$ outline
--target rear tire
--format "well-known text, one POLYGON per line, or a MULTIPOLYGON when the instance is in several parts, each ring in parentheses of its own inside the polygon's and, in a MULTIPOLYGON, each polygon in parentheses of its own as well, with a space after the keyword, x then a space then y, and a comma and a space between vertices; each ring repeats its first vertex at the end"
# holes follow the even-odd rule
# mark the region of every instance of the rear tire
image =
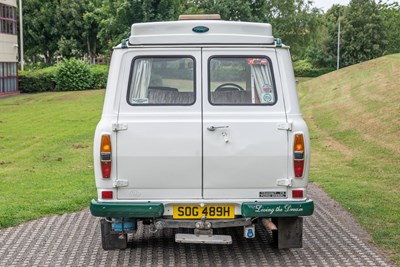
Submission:
POLYGON ((110 230, 112 230, 111 223, 106 221, 105 219, 101 219, 100 221, 101 227, 102 247, 105 250, 109 250, 126 249, 128 241, 127 240, 127 234, 122 234, 114 233, 110 230))

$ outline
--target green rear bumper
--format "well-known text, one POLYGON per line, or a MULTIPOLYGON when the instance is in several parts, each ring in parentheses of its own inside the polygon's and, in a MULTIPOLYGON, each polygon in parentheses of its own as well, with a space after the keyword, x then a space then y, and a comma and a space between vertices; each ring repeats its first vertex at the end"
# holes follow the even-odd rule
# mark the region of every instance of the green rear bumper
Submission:
POLYGON ((139 203, 134 203, 112 202, 98 202, 92 199, 90 209, 92 215, 98 217, 115 217, 138 218, 152 218, 159 217, 163 216, 164 211, 164 207, 162 203, 151 203, 147 202, 139 203))
POLYGON ((247 202, 243 203, 241 209, 243 217, 269 217, 267 218, 276 217, 287 217, 308 216, 312 215, 314 210, 314 205, 313 200, 309 199, 304 201, 290 201, 282 202, 284 201, 270 202, 247 202))
MULTIPOLYGON (((314 208, 313 200, 309 199, 304 201, 287 201, 265 202, 246 202, 242 203, 241 212, 243 217, 286 217, 309 216, 313 214, 314 208)), ((98 202, 92 199, 90 209, 92 215, 98 217, 109 217, 144 218, 155 218, 162 217, 164 212, 164 205, 161 203, 153 203, 145 202, 141 203, 123 202, 98 202)))

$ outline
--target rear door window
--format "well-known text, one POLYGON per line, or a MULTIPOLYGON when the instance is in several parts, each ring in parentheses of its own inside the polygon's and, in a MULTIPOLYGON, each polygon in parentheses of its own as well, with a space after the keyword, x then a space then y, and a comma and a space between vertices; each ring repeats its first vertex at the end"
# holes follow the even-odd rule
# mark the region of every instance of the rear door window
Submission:
POLYGON ((128 103, 132 105, 192 105, 195 101, 195 65, 194 58, 190 57, 140 57, 134 59, 132 63, 130 77, 128 95, 128 103))
POLYGON ((209 60, 209 100, 211 104, 216 105, 273 105, 277 102, 277 97, 273 75, 271 61, 268 57, 236 57, 225 56, 223 57, 211 57, 209 60))

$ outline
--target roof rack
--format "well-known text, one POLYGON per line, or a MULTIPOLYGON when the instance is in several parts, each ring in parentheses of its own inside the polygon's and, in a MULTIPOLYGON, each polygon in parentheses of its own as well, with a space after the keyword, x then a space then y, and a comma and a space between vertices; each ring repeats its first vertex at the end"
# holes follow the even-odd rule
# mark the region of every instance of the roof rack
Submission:
POLYGON ((181 15, 179 16, 179 20, 221 20, 221 16, 218 14, 195 14, 193 15, 181 15))

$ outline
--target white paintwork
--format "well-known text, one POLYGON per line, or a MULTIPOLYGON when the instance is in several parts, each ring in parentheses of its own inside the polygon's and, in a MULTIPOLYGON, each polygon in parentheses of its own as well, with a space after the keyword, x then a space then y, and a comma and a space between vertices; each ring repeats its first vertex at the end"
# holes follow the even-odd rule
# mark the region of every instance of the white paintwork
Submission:
MULTIPOLYGON (((248 106, 219 106, 211 105, 208 100, 208 89, 203 87, 203 158, 204 162, 203 177, 203 198, 259 198, 259 191, 265 191, 269 189, 284 190, 284 188, 277 186, 277 180, 288 176, 287 160, 288 156, 287 143, 287 131, 278 129, 279 124, 286 123, 286 116, 281 86, 280 75, 277 67, 273 68, 277 92, 277 103, 271 106, 256 105, 248 106), (212 132, 207 130, 207 127, 223 125, 230 126, 226 129, 218 129, 212 132), (226 133, 229 138, 229 142, 225 144, 222 133, 226 133)), ((203 73, 207 73, 209 57, 217 55, 222 56, 257 56, 264 55, 269 57, 273 66, 277 66, 275 49, 225 48, 203 48, 203 73)), ((203 75, 203 84, 208 84, 208 75, 203 75)))
POLYGON ((165 44, 248 44, 274 44, 274 38, 272 35, 272 28, 270 24, 262 23, 239 22, 208 20, 186 20, 184 21, 158 22, 148 23, 141 23, 133 24, 131 30, 131 35, 128 42, 132 45, 165 44), (201 26, 208 27, 209 31, 202 33, 195 33, 192 29, 197 26, 201 26))
MULTIPOLYGON (((117 166, 118 178, 128 180, 130 186, 119 188, 118 193, 118 199, 147 198, 153 199, 162 198, 201 198, 202 163, 201 112, 201 79, 196 80, 196 104, 189 106, 130 106, 126 100, 126 90, 121 96, 118 123, 128 124, 128 129, 117 133, 117 155, 118 159, 117 166)), ((139 49, 126 54, 123 60, 125 65, 130 66, 133 58, 139 55, 156 55, 160 56, 183 55, 192 55, 199 67, 201 60, 200 49, 188 48, 186 49, 139 49)), ((200 68, 196 67, 196 77, 202 77, 200 68)), ((126 69, 124 79, 128 80, 130 69, 126 69)))
POLYGON ((289 153, 288 162, 288 171, 289 169, 288 177, 293 177, 292 188, 306 188, 308 183, 309 168, 311 152, 308 128, 301 114, 299 102, 296 87, 296 83, 291 58, 288 47, 284 47, 280 49, 276 49, 276 53, 281 77, 282 88, 283 92, 287 117, 288 122, 292 124, 292 129, 289 133, 288 144, 289 153), (294 178, 293 159, 293 155, 292 151, 294 143, 294 137, 296 133, 300 133, 304 134, 305 150, 305 164, 302 178, 294 178))
POLYGON ((265 26, 266 36, 256 36, 255 32, 261 29, 259 24, 247 23, 245 32, 227 32, 238 40, 245 34, 252 35, 254 45, 233 43, 231 39, 190 32, 185 38, 189 45, 177 36, 186 28, 191 29, 193 25, 221 25, 220 30, 238 25, 237 22, 188 21, 186 27, 184 22, 179 22, 135 24, 132 28, 136 34, 131 41, 141 45, 130 46, 126 49, 116 48, 113 53, 102 116, 96 130, 94 146, 94 156, 96 183, 99 201, 103 190, 114 191, 114 201, 119 202, 131 201, 136 202, 151 201, 165 203, 165 215, 172 215, 170 207, 175 203, 235 203, 235 214, 240 215, 240 204, 245 201, 274 201, 278 199, 259 199, 259 192, 287 191, 289 201, 292 189, 303 189, 306 197, 310 152, 308 129, 301 115, 296 92, 296 86, 288 46, 278 48, 272 45, 261 45, 271 34, 265 26), (272 62, 277 90, 278 102, 272 106, 213 106, 208 102, 207 91, 207 60, 210 55, 267 55, 272 62), (191 106, 157 106, 131 107, 126 100, 129 74, 132 60, 136 55, 190 55, 196 59, 196 103, 191 106), (293 163, 293 138, 295 133, 301 133, 305 135, 306 156, 304 178, 294 178, 293 163), (100 134, 110 134, 113 149, 111 179, 102 179, 99 156, 100 134), (126 124, 129 129, 115 133, 111 130, 114 123, 126 124), (117 179, 128 180, 128 187, 113 188, 113 182, 117 179), (218 129, 212 132, 205 129, 210 126, 221 126, 229 124, 229 129, 218 129), (291 180, 291 187, 277 185, 277 181, 284 179, 291 180), (291 125, 291 130, 282 130, 282 125, 291 125), (172 43, 171 39, 177 45, 162 45, 162 43, 172 43), (222 43, 217 46, 214 37, 222 43), (196 36, 203 36, 203 42, 196 36), (168 27, 178 24, 178 28, 168 27), (151 25, 157 26, 153 30, 151 25))

